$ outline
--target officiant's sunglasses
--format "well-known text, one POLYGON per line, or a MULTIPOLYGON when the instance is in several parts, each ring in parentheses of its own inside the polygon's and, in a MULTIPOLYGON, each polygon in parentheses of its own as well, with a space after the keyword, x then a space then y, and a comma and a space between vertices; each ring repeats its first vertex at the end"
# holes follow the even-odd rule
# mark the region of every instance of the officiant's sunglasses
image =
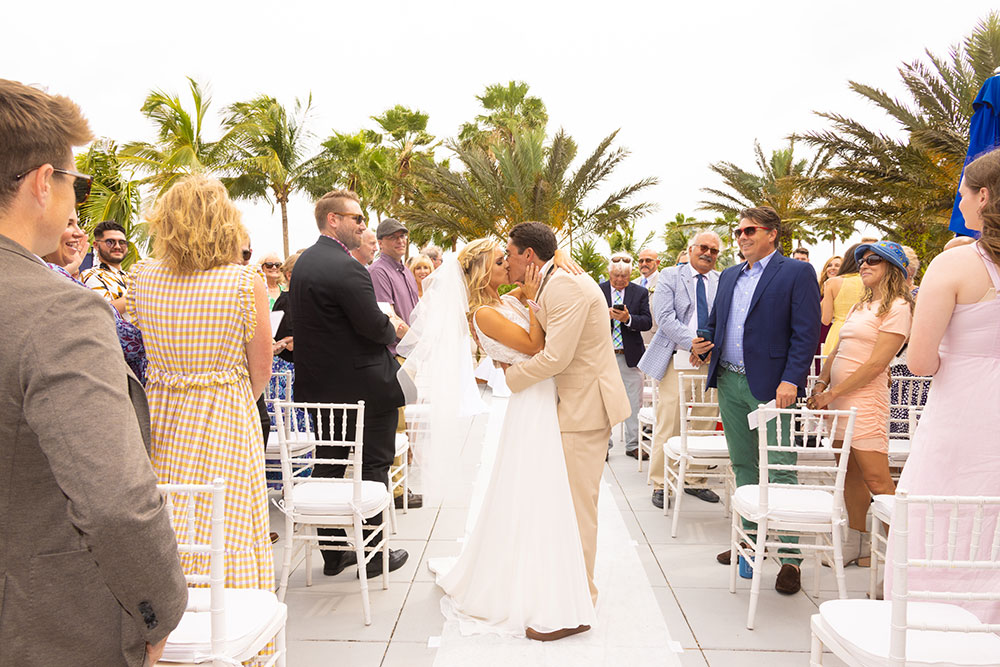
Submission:
MULTIPOLYGON (((93 180, 93 176, 87 175, 79 172, 53 167, 53 172, 64 175, 74 177, 73 186, 77 205, 83 204, 89 196, 93 180)), ((40 168, 45 165, 40 165, 14 176, 13 180, 18 181, 27 176, 27 174, 40 168)))

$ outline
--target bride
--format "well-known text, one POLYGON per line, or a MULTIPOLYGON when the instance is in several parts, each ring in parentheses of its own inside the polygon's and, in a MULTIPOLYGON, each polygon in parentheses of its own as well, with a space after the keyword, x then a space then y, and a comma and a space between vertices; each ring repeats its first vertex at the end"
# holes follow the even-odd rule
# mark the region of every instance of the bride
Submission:
MULTIPOLYGON (((556 410, 556 386, 549 378, 509 397, 491 477, 475 524, 458 559, 433 559, 428 563, 445 595, 441 608, 446 617, 459 621, 462 634, 492 633, 545 640, 585 631, 596 619, 567 474, 556 410)), ((431 404, 429 437, 414 448, 422 467, 440 468, 444 458, 457 458, 457 446, 450 451, 448 441, 456 441, 454 424, 473 410, 472 360, 455 340, 464 337, 468 348, 469 321, 483 350, 497 363, 515 364, 542 350, 545 336, 529 304, 539 290, 540 276, 533 266, 520 287, 500 297, 497 288, 510 282, 503 250, 494 240, 480 239, 471 243, 426 279, 425 296, 418 305, 413 329, 399 346, 408 356, 403 369, 415 382, 422 401, 431 404), (436 406, 452 406, 435 420, 436 406)))

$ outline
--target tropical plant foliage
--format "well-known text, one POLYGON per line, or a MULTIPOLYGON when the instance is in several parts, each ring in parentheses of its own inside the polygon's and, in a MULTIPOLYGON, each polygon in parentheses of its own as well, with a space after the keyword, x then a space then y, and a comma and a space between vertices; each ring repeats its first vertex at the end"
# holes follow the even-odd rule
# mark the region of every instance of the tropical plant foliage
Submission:
POLYGON ((151 91, 140 110, 156 126, 156 142, 132 142, 125 145, 120 152, 121 161, 148 175, 142 182, 154 185, 157 197, 168 189, 178 178, 195 173, 205 173, 217 176, 224 175, 236 167, 228 165, 231 145, 230 138, 225 136, 216 142, 204 139, 203 132, 212 98, 194 79, 188 78, 192 107, 189 112, 178 95, 161 90, 151 91))
POLYGON ((124 226, 129 244, 129 249, 123 263, 126 268, 139 259, 139 251, 147 251, 149 239, 146 223, 139 220, 142 201, 139 181, 132 180, 130 171, 124 171, 118 148, 114 141, 102 138, 92 143, 86 152, 77 155, 75 161, 77 170, 94 176, 91 194, 78 211, 81 227, 91 235, 94 227, 100 222, 112 220, 124 226))
POLYGON ((927 62, 918 60, 900 65, 899 74, 908 99, 900 100, 880 89, 851 80, 849 88, 884 112, 904 134, 900 139, 868 127, 854 119, 831 111, 816 114, 830 123, 828 129, 805 133, 802 138, 816 149, 836 156, 825 172, 812 179, 811 190, 826 201, 821 211, 826 215, 863 222, 879 230, 886 237, 913 247, 925 265, 951 236, 947 228, 968 146, 968 134, 973 102, 981 86, 1000 63, 1000 14, 990 13, 962 43, 954 46, 946 58, 927 51, 927 62))
POLYGON ((235 103, 226 108, 223 120, 228 146, 226 166, 229 175, 222 179, 233 198, 263 199, 280 207, 282 226, 284 256, 289 255, 288 221, 287 204, 293 192, 305 190, 308 177, 316 160, 308 155, 312 136, 306 127, 312 104, 311 95, 305 102, 297 101, 292 115, 272 97, 263 95, 248 101, 235 103))
POLYGON ((597 282, 604 280, 607 275, 608 259, 597 250, 594 238, 588 238, 578 243, 573 249, 571 255, 573 260, 588 274, 597 282))
POLYGON ((548 115, 544 104, 540 98, 528 95, 529 85, 520 81, 510 81, 506 84, 499 83, 487 86, 484 95, 476 96, 487 113, 477 115, 474 122, 464 124, 459 128, 458 141, 460 145, 467 148, 475 146, 488 151, 494 146, 513 143, 515 135, 525 130, 544 130, 548 120, 548 115))
POLYGON ((491 151, 477 145, 448 144, 466 170, 458 172, 442 164, 423 164, 414 169, 408 204, 402 207, 401 215, 416 228, 442 230, 461 239, 484 237, 504 238, 513 225, 526 220, 540 221, 550 225, 563 240, 571 243, 574 236, 579 239, 591 234, 605 234, 649 212, 653 207, 651 203, 633 201, 634 197, 655 183, 656 178, 646 178, 610 193, 593 206, 588 202, 628 155, 627 149, 611 147, 618 131, 607 136, 575 170, 570 169, 579 149, 572 138, 561 130, 548 142, 542 129, 516 131, 510 143, 495 144, 491 151))
POLYGON ((754 145, 756 172, 748 171, 730 162, 719 162, 710 165, 710 169, 721 177, 725 189, 703 187, 702 191, 714 196, 714 200, 702 201, 702 209, 725 215, 735 215, 744 208, 766 205, 775 209, 781 218, 784 229, 781 241, 785 254, 790 255, 793 247, 793 238, 810 244, 818 239, 848 238, 854 229, 850 221, 825 213, 817 191, 809 186, 827 167, 835 152, 830 149, 820 149, 810 160, 795 155, 795 141, 791 140, 786 148, 774 150, 768 158, 757 141, 754 145))

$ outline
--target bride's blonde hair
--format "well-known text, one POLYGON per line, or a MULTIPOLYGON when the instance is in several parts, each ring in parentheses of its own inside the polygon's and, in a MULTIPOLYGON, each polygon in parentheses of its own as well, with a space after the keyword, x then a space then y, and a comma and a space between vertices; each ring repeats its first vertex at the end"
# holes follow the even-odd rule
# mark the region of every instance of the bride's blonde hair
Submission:
POLYGON ((498 303, 498 297, 495 290, 491 289, 489 284, 494 260, 494 253, 499 247, 496 241, 489 239, 478 239, 469 243, 458 253, 457 258, 465 279, 469 294, 469 313, 473 315, 479 307, 498 303))

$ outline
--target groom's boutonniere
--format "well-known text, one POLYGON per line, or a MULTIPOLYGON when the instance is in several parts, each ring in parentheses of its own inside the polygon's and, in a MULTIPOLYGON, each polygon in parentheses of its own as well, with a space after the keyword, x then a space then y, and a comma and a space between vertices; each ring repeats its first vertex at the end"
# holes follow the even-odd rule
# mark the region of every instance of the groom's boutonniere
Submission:
POLYGON ((533 300, 531 299, 527 299, 527 303, 530 308, 536 313, 540 311, 540 305, 533 300))

